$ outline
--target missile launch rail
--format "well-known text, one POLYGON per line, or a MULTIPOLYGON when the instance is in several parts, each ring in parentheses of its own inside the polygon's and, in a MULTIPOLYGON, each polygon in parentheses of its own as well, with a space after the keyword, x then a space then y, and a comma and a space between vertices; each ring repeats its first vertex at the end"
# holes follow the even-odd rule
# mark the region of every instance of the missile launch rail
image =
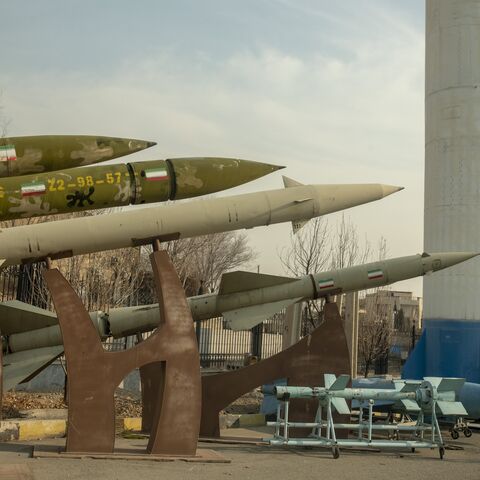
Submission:
POLYGON ((278 386, 273 390, 278 400, 276 421, 266 424, 275 427, 274 437, 265 440, 275 446, 331 447, 333 457, 338 459, 341 447, 394 448, 407 448, 413 451, 418 448, 438 448, 440 459, 444 458, 445 446, 438 420, 438 415, 463 415, 464 408, 461 402, 455 401, 465 379, 428 377, 422 382, 398 381, 395 385, 395 389, 378 389, 346 388, 350 380, 349 375, 342 375, 337 378, 333 375, 325 374, 325 387, 312 387, 278 386), (376 400, 390 400, 408 412, 414 412, 417 418, 415 425, 392 422, 374 422, 373 408, 376 400), (305 422, 291 421, 289 417, 290 401, 297 398, 318 400, 318 406, 313 422, 305 422), (346 416, 351 414, 346 400, 360 400, 360 410, 357 422, 347 423, 335 423, 333 411, 346 416), (310 434, 304 438, 291 437, 291 429, 312 429, 310 434), (338 438, 337 430, 349 431, 351 438, 338 438), (388 433, 387 438, 375 438, 374 433, 388 433))

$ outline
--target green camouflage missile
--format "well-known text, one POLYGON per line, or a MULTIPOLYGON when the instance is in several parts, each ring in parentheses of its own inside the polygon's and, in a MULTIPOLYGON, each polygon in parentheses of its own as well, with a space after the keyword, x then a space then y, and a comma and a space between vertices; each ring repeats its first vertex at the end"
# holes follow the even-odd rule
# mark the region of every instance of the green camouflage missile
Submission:
POLYGON ((228 158, 194 157, 83 167, 11 178, 0 179, 0 221, 38 216, 67 213, 78 211, 117 207, 133 204, 143 204, 189 198, 209 194, 237 186, 268 174, 284 167, 246 160, 228 158))
POLYGON ((134 139, 97 136, 71 135, 53 135, 49 136, 29 136, 0 138, 0 177, 9 177, 54 171, 93 164, 113 159, 137 152, 155 145, 155 142, 134 139))

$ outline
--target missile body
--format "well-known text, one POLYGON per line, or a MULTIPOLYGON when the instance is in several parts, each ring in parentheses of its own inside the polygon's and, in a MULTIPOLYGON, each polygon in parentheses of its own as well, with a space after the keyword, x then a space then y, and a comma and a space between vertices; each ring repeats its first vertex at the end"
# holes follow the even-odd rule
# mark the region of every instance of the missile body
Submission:
MULTIPOLYGON (((326 296, 335 293, 344 293, 377 287, 418 276, 454 265, 477 255, 470 253, 434 253, 401 257, 302 277, 297 279, 293 278, 242 272, 227 273, 223 275, 218 294, 207 294, 188 298, 194 321, 223 316, 231 328, 237 330, 251 328, 287 306, 301 300, 309 300, 326 296), (384 276, 373 278, 370 272, 382 270, 384 276), (326 279, 333 279, 335 285, 323 288, 326 279)), ((5 311, 4 318, 14 318, 14 312, 18 311, 17 317, 28 319, 30 328, 35 322, 34 314, 37 313, 37 329, 30 331, 21 330, 13 324, 0 320, 0 327, 8 336, 8 347, 11 352, 18 352, 30 349, 56 346, 62 343, 61 333, 58 325, 52 325, 51 312, 42 320, 42 311, 14 301, 0 304, 5 311)), ((117 338, 153 330, 158 326, 159 320, 158 304, 110 309, 108 314, 97 312, 89 313, 102 339, 111 336, 117 338)))
POLYGON ((123 206, 131 204, 143 204, 188 198, 212 193, 233 187, 258 178, 281 168, 273 165, 237 159, 199 157, 147 161, 77 168, 11 178, 0 179, 0 221, 13 219, 123 206))
POLYGON ((375 184, 360 185, 313 185, 293 186, 289 188, 220 198, 215 198, 120 212, 102 216, 94 216, 0 229, 0 257, 4 266, 42 260, 49 257, 53 259, 147 244, 156 239, 165 241, 291 221, 295 224, 302 224, 312 218, 383 198, 402 188, 375 184))
POLYGON ((109 160, 133 153, 156 145, 156 143, 142 140, 123 138, 96 136, 72 135, 54 135, 50 136, 32 136, 0 138, 0 177, 20 176, 29 174, 53 171, 92 164, 109 160))
MULTIPOLYGON (((223 316, 229 328, 236 330, 249 329, 286 307, 302 300, 311 300, 332 295, 374 288, 423 275, 455 265, 478 255, 470 252, 436 253, 407 256, 319 273, 298 278, 283 277, 245 272, 235 272, 223 274, 218 294, 209 294, 188 298, 194 320, 202 320, 219 316, 223 316)), ((158 305, 150 306, 127 307, 110 310, 108 318, 110 333, 116 338, 135 333, 141 324, 152 330, 158 323, 158 305)))
MULTIPOLYGON (((458 399, 463 405, 467 412, 467 417, 476 420, 480 419, 480 384, 465 382, 458 393, 458 399)), ((396 382, 400 382, 407 381, 411 383, 415 382, 419 385, 421 384, 421 380, 400 380, 396 381, 383 379, 378 377, 376 378, 362 378, 352 379, 352 387, 359 389, 390 389, 394 388, 396 382)), ((382 401, 376 401, 375 404, 374 409, 380 411, 389 411, 396 410, 394 402, 382 401)), ((352 404, 352 408, 358 408, 360 402, 353 401, 352 404)))
POLYGON ((355 400, 364 406, 368 401, 389 401, 410 412, 431 411, 434 407, 443 415, 468 415, 462 403, 457 400, 458 395, 465 382, 463 378, 426 377, 422 382, 405 380, 400 382, 394 382, 394 389, 356 388, 346 388, 350 380, 349 375, 341 375, 337 378, 334 374, 325 374, 325 387, 283 386, 274 386, 274 395, 280 400, 289 400, 295 398, 318 398, 322 404, 330 399, 334 408, 341 414, 349 414, 350 410, 345 400, 355 400))

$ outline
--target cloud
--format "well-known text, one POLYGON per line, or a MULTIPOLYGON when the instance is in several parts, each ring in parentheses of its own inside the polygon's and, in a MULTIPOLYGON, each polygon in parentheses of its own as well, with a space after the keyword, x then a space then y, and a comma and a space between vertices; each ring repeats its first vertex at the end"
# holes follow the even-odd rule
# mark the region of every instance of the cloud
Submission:
MULTIPOLYGON (((352 17, 315 10, 304 3, 297 15, 308 15, 325 22, 325 31, 340 30, 331 42, 338 50, 328 48, 320 42, 326 32, 318 37, 318 49, 311 44, 303 51, 299 45, 286 49, 264 38, 257 48, 240 45, 225 57, 217 58, 212 51, 196 51, 193 44, 191 54, 179 56, 170 45, 163 46, 147 57, 130 56, 108 74, 97 75, 94 70, 44 71, 22 79, 11 72, 0 72, 0 84, 5 90, 4 102, 13 121, 10 134, 61 133, 99 133, 153 139, 159 143, 155 156, 214 155, 236 156, 287 165, 286 174, 304 182, 323 183, 391 183, 407 186, 406 192, 380 202, 353 210, 350 215, 361 233, 367 232, 373 244, 382 234, 387 238, 390 256, 414 253, 422 250, 423 172, 423 79, 424 47, 423 34, 405 21, 395 21, 391 13, 367 3, 368 8, 357 9, 352 17)), ((261 254, 262 270, 280 274, 275 250, 288 242, 288 227, 283 226, 255 231, 251 236, 261 254)), ((280 186, 277 175, 236 191, 245 191, 280 186)), ((293 10, 297 2, 283 1, 278 4, 293 10)), ((153 151, 148 151, 137 158, 152 158, 153 151)))

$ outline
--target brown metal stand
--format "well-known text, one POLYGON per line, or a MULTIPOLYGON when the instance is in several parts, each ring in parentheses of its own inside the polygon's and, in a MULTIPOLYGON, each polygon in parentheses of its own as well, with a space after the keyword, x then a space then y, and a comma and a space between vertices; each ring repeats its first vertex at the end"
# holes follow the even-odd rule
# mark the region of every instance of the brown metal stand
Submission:
POLYGON ((0 423, 1 423, 3 416, 2 418, 3 406, 3 344, 2 340, 1 331, 0 332, 0 423))
POLYGON ((159 303, 161 321, 156 331, 147 339, 129 350, 118 352, 106 352, 103 348, 96 330, 79 297, 57 269, 47 269, 44 275, 54 303, 62 333, 69 377, 68 392, 69 404, 66 452, 79 452, 113 453, 115 437, 114 402, 114 390, 128 373, 138 367, 144 367, 144 378, 151 386, 151 394, 156 401, 150 400, 150 405, 155 405, 151 416, 152 422, 151 434, 147 449, 149 454, 192 456, 196 453, 200 421, 201 389, 199 357, 191 313, 181 284, 166 251, 156 251, 150 255, 159 303))
MULTIPOLYGON (((337 305, 333 303, 327 303, 324 308, 324 314, 325 322, 311 334, 285 350, 267 359, 253 365, 235 371, 209 376, 203 376, 202 381, 202 411, 200 435, 206 437, 220 437, 219 420, 219 412, 235 400, 244 394, 263 384, 268 383, 280 378, 287 378, 290 385, 318 386, 323 385, 323 373, 341 374, 350 371, 349 353, 345 335, 337 305)), ((316 409, 316 402, 311 400, 298 400, 291 406, 292 410, 290 415, 291 421, 308 422, 314 417, 316 409)))

